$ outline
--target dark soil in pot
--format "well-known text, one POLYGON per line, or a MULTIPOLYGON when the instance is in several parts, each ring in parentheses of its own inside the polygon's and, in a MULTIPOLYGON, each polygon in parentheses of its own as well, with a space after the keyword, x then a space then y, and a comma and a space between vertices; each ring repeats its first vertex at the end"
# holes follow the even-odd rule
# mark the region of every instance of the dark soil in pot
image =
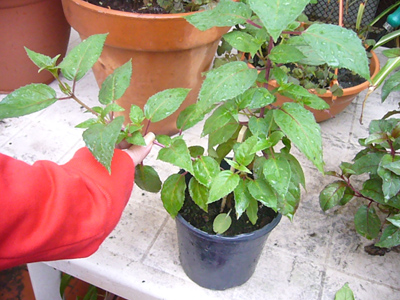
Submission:
MULTIPOLYGON (((185 202, 180 212, 181 216, 188 222, 195 227, 210 234, 215 234, 213 230, 213 221, 220 212, 220 201, 214 202, 208 206, 208 213, 199 208, 191 199, 187 190, 185 202)), ((272 209, 260 204, 258 212, 258 219, 255 225, 252 224, 244 212, 238 220, 236 217, 236 212, 233 206, 230 216, 232 220, 232 224, 228 230, 222 235, 227 236, 234 236, 245 233, 250 233, 263 227, 271 222, 277 214, 272 209)), ((224 211, 226 213, 231 209, 229 201, 224 211)))
POLYGON ((145 5, 143 0, 128 1, 124 0, 83 0, 89 3, 102 7, 111 9, 116 10, 128 12, 144 13, 155 14, 162 14, 166 13, 164 9, 159 6, 156 1, 151 1, 154 2, 150 5, 145 5))

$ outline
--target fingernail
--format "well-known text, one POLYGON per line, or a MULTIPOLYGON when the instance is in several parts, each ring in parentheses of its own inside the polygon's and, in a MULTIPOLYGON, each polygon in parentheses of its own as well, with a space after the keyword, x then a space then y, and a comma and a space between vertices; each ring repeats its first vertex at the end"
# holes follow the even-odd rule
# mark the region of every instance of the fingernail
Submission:
POLYGON ((147 133, 144 137, 144 139, 146 143, 146 145, 150 145, 155 139, 155 134, 151 132, 147 133))

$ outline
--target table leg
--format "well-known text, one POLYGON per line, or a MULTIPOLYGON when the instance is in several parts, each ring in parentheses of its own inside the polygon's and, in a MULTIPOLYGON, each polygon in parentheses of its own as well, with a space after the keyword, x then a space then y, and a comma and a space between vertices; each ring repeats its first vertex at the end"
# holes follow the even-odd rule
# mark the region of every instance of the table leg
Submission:
POLYGON ((61 277, 61 272, 43 263, 28 263, 28 268, 34 292, 36 300, 62 300, 59 291, 61 277))

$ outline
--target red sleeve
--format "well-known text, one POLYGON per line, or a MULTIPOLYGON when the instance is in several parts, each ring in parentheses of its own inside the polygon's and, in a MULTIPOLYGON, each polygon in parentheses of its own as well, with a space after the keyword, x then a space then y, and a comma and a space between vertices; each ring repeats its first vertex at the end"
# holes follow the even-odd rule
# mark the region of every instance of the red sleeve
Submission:
POLYGON ((96 251, 105 238, 109 235, 118 222, 131 194, 134 178, 134 165, 129 155, 120 150, 116 149, 111 168, 111 176, 106 169, 96 161, 87 148, 82 148, 76 152, 75 156, 65 165, 58 165, 49 161, 39 161, 31 166, 25 163, 7 156, 0 154, 0 270, 30 262, 87 257, 96 251))

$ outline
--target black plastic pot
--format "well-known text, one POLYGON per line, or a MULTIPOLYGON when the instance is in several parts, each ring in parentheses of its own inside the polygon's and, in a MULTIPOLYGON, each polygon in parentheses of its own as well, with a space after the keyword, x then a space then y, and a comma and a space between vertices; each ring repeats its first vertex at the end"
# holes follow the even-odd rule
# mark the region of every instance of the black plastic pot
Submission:
POLYGON ((251 233, 243 234, 233 237, 226 237, 218 235, 211 235, 196 228, 186 221, 179 213, 176 219, 180 261, 183 268, 188 277, 199 285, 206 288, 216 290, 223 290, 241 285, 251 277, 254 272, 265 243, 270 233, 277 225, 280 221, 282 216, 279 214, 268 224, 262 228, 251 233))

